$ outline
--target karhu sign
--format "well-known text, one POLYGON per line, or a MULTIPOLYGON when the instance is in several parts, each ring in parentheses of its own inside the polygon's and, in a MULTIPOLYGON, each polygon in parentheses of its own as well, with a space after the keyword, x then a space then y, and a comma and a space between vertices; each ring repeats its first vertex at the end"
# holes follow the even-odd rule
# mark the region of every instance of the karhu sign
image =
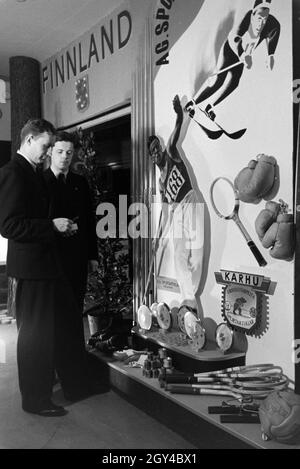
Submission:
POLYGON ((215 276, 217 283, 223 285, 222 294, 222 315, 231 328, 243 332, 248 335, 261 335, 267 322, 266 318, 268 313, 268 303, 266 294, 271 294, 271 279, 262 276, 246 273, 223 270, 216 272, 215 276))

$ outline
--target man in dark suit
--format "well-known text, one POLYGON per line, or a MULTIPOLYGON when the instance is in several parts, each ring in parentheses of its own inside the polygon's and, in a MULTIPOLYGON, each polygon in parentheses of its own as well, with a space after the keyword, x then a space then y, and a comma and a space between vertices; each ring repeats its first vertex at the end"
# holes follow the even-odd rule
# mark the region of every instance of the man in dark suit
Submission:
POLYGON ((79 310, 82 312, 87 279, 88 269, 92 271, 96 270, 98 266, 97 239, 95 221, 95 214, 88 184, 84 177, 71 171, 70 168, 74 153, 74 139, 73 135, 63 131, 56 133, 55 142, 51 150, 51 166, 43 173, 50 196, 50 217, 54 218, 59 217, 66 217, 73 220, 78 228, 74 236, 66 238, 61 237, 57 237, 57 240, 61 262, 64 272, 72 287, 78 304, 79 310))
MULTIPOLYGON (((70 319, 70 327, 68 332, 69 340, 77 348, 79 343, 84 349, 84 333, 82 316, 84 297, 86 289, 88 269, 93 272, 98 266, 97 241, 94 211, 88 183, 84 177, 69 170, 74 153, 74 139, 72 134, 63 131, 56 134, 54 144, 50 150, 51 158, 51 166, 43 173, 50 197, 50 218, 64 217, 72 219, 77 228, 72 237, 66 237, 56 236, 59 255, 64 274, 71 287, 78 306, 70 319)), ((96 358, 87 352, 84 359, 86 371, 86 375, 81 385, 75 387, 65 386, 64 393, 67 398, 75 400, 103 390, 95 378, 99 367, 96 358)))
POLYGON ((0 170, 0 232, 3 237, 8 238, 7 275, 17 279, 16 304, 16 314, 18 331, 17 356, 20 389, 22 397, 22 406, 25 411, 45 416, 63 416, 66 412, 63 407, 55 405, 51 400, 54 371, 55 368, 65 382, 77 382, 71 365, 74 360, 73 352, 65 341, 64 331, 69 312, 77 307, 71 292, 63 277, 59 257, 56 250, 56 235, 70 237, 75 229, 73 221, 65 217, 49 219, 49 202, 47 192, 39 167, 44 161, 53 142, 55 130, 51 123, 43 119, 32 119, 27 122, 21 132, 21 146, 15 157, 0 170))

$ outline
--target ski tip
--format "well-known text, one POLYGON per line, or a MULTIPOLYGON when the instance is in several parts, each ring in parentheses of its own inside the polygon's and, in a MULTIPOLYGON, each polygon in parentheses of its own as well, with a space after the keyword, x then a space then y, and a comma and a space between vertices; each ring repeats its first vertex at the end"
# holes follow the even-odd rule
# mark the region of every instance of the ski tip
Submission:
POLYGON ((234 133, 230 134, 230 138, 235 139, 239 139, 246 133, 247 129, 247 128, 243 129, 242 129, 234 133))

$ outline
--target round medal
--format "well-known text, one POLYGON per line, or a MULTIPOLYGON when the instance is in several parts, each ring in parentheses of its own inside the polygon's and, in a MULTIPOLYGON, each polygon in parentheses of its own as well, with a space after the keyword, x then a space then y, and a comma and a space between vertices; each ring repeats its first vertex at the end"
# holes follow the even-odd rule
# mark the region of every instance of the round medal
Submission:
POLYGON ((141 329, 148 330, 150 330, 152 325, 152 313, 150 309, 145 305, 141 305, 138 310, 137 315, 138 324, 140 325, 141 329))
POLYGON ((189 312, 193 313, 194 311, 192 307, 185 305, 183 305, 179 308, 177 316, 178 321, 178 325, 181 331, 185 334, 187 334, 187 332, 185 326, 185 315, 188 311, 189 312))
POLYGON ((157 318, 158 324, 160 328, 166 330, 170 329, 171 325, 171 317, 170 310, 167 304, 165 303, 159 303, 157 307, 157 318))
POLYGON ((200 320, 197 320, 194 325, 194 329, 191 335, 192 343, 192 348, 197 352, 203 349, 205 345, 206 341, 206 335, 205 330, 201 324, 200 320))
POLYGON ((219 324, 216 330, 216 342, 219 348, 224 352, 228 351, 232 346, 233 342, 233 332, 226 323, 222 323, 220 324, 219 324))
POLYGON ((152 313, 152 326, 158 327, 158 317, 157 319, 158 314, 157 310, 158 304, 159 303, 155 302, 151 305, 150 309, 152 313))
POLYGON ((187 311, 184 316, 184 326, 188 337, 192 338, 192 334, 194 333, 195 329, 195 325, 197 321, 197 317, 196 316, 193 312, 189 311, 187 311))
POLYGON ((152 311, 153 315, 153 316, 157 316, 157 310, 158 304, 159 303, 155 302, 151 305, 150 310, 152 311))

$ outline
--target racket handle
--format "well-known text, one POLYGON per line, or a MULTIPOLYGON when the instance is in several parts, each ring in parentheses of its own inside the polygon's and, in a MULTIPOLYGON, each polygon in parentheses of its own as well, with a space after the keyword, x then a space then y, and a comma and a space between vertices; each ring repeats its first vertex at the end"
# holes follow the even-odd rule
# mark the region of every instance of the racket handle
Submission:
POLYGON ((241 414, 241 407, 232 405, 228 405, 227 407, 225 406, 208 406, 208 414, 223 414, 241 414))
POLYGON ((221 415, 220 418, 220 422, 223 423, 260 423, 260 420, 259 415, 253 414, 246 415, 244 414, 240 415, 236 415, 232 414, 233 415, 221 415))
POLYGON ((169 374, 171 375, 166 375, 165 380, 166 383, 171 384, 196 384, 198 381, 196 377, 192 376, 181 375, 175 374, 176 375, 169 374))
POLYGON ((259 265, 259 266, 263 267, 267 265, 267 261, 266 261, 257 247, 253 241, 250 241, 247 243, 252 252, 256 259, 259 265))
POLYGON ((225 395, 231 395, 233 394, 229 391, 217 389, 208 389, 200 387, 194 387, 191 385, 175 385, 171 384, 166 386, 166 390, 168 391, 172 394, 182 394, 203 395, 220 395, 218 394, 225 395))
POLYGON ((235 398, 238 399, 242 399, 242 395, 233 391, 220 389, 210 388, 210 389, 199 387, 188 386, 180 385, 168 385, 166 389, 168 391, 172 394, 176 394, 199 395, 214 395, 212 396, 219 395, 230 396, 235 398))
POLYGON ((199 395, 201 394, 201 390, 197 388, 181 386, 171 385, 170 385, 165 389, 168 391, 172 394, 188 394, 199 395))
POLYGON ((182 374, 181 375, 177 374, 170 374, 165 376, 165 382, 168 384, 190 384, 209 383, 213 383, 217 381, 218 381, 218 379, 211 377, 202 377, 204 378, 194 376, 190 376, 182 374))

